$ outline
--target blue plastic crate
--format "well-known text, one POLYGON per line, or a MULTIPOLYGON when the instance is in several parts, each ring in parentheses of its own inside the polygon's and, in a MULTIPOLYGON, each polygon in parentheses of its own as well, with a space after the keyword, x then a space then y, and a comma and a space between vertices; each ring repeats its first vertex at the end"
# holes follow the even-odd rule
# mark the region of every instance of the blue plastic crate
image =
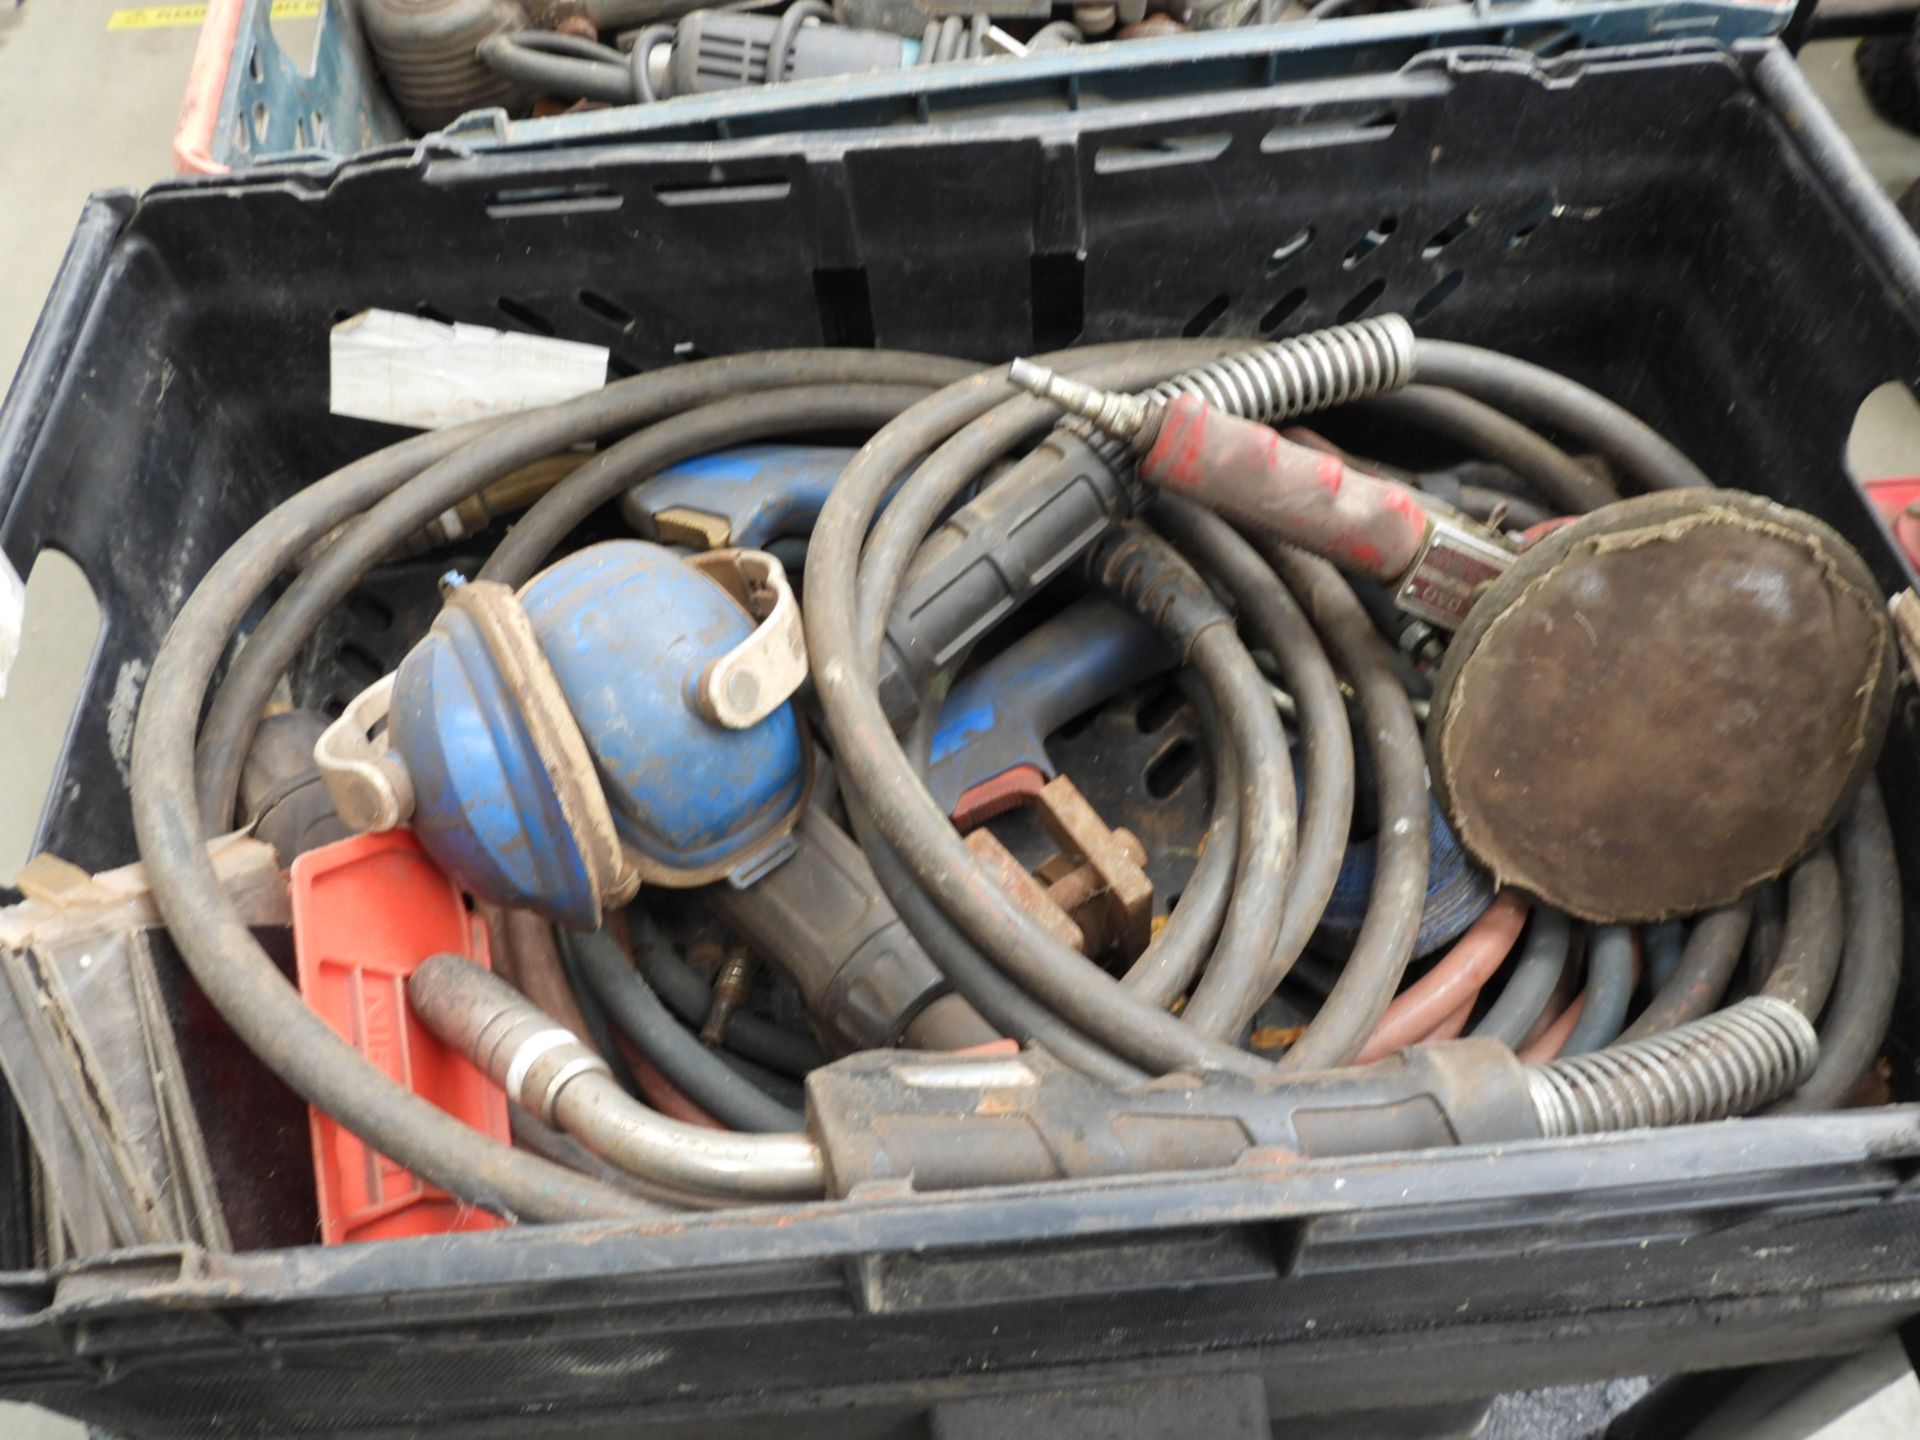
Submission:
MULTIPOLYGON (((530 148, 636 140, 676 140, 911 124, 1172 98, 1392 68, 1426 49, 1487 45, 1518 48, 1549 56, 1580 48, 1701 39, 1728 42, 1780 33, 1794 12, 1793 0, 1477 0, 1464 4, 1102 44, 1032 55, 686 96, 653 105, 610 107, 516 122, 497 109, 473 112, 443 133, 468 148, 530 148)), ((349 0, 323 0, 312 72, 307 74, 277 43, 270 24, 270 0, 215 0, 209 7, 175 150, 181 170, 214 173, 265 163, 348 156, 409 139, 382 85, 349 0)))

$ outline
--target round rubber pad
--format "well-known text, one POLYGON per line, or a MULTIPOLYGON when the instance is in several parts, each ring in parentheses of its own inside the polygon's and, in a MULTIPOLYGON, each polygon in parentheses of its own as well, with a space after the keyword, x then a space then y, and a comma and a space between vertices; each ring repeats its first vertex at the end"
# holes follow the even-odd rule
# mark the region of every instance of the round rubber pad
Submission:
POLYGON ((1875 582, 1858 556, 1831 528, 1807 515, 1737 491, 1668 492, 1613 504, 1543 539, 1484 593, 1450 647, 1437 683, 1427 739, 1436 792, 1462 843, 1501 880, 1589 921, 1652 921, 1722 905, 1792 864, 1828 830, 1884 739, 1894 684, 1892 636, 1875 582))

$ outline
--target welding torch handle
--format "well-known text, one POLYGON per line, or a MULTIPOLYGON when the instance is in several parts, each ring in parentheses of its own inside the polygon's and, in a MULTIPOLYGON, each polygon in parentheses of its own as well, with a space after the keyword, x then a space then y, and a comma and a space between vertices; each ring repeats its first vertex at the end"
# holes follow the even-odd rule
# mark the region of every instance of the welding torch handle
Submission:
POLYGON ((935 678, 958 664, 976 642, 1076 560, 1115 523, 1133 513, 1135 488, 1087 439, 1058 427, 1045 442, 948 519, 926 542, 890 614, 880 660, 879 691, 883 712, 896 730, 903 730, 918 716, 921 696, 935 678))

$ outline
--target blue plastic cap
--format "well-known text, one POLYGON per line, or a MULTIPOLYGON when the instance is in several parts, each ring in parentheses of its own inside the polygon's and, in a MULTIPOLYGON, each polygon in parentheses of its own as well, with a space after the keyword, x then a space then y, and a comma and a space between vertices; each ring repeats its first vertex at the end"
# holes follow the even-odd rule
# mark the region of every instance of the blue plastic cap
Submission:
POLYGON ((524 606, 596 761, 622 841, 663 868, 703 869, 744 851, 777 827, 802 800, 807 766, 798 722, 789 703, 747 731, 729 731, 703 718, 693 701, 700 672, 751 634, 755 623, 723 590, 671 549, 642 541, 613 541, 584 549, 537 576, 522 594, 524 606))
POLYGON ((521 715, 474 621, 461 610, 443 610, 428 635, 408 655, 398 670, 389 720, 392 743, 407 765, 416 796, 412 827, 432 856, 470 892, 505 905, 529 907, 572 929, 595 929, 601 919, 585 860, 575 842, 521 715))
MULTIPOLYGON (((520 598, 591 754, 620 838, 656 879, 721 866, 775 831, 804 798, 806 764, 800 728, 790 703, 748 730, 729 731, 703 718, 693 702, 699 674, 750 634, 754 623, 721 587, 663 546, 620 540, 582 550, 534 577, 520 598)), ((502 903, 532 908, 574 929, 593 928, 600 920, 591 879, 516 704, 475 623, 460 609, 448 609, 399 667, 391 711, 392 740, 414 780, 416 831, 433 856, 471 892, 502 903)))

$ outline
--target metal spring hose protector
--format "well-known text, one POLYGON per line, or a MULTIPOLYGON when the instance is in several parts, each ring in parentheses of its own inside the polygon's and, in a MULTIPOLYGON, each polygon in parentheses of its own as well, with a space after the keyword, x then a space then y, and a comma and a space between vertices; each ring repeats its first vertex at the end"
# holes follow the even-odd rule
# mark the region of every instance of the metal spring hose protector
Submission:
POLYGON ((1794 1005, 1764 994, 1669 1031, 1582 1056, 1564 1058, 1529 1068, 1528 1081, 1544 1138, 1704 1122, 1748 1113, 1797 1087, 1813 1069, 1820 1048, 1813 1024, 1794 1005))
MULTIPOLYGON (((1222 412, 1266 425, 1402 389, 1414 379, 1416 339, 1408 320, 1396 314, 1376 317, 1293 336, 1212 361, 1152 387, 1145 395, 1165 401, 1181 394, 1199 395, 1222 412)), ((1120 464, 1126 453, 1125 443, 1079 422, 1070 422, 1109 463, 1120 464)))

